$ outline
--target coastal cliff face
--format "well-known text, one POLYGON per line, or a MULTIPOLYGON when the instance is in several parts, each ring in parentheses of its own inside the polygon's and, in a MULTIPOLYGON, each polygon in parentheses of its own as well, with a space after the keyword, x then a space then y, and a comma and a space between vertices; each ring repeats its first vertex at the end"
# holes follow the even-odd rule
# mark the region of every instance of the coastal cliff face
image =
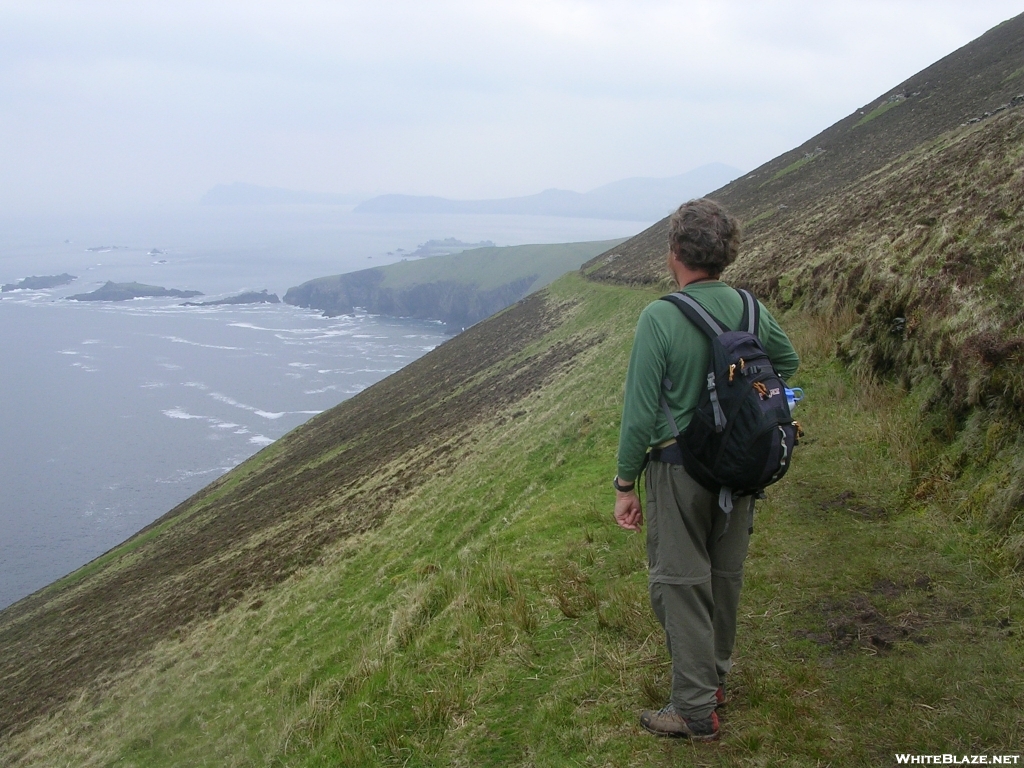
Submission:
POLYGON ((375 314, 439 321, 454 333, 475 324, 544 286, 622 241, 613 240, 591 242, 473 248, 459 252, 402 261, 388 265, 345 274, 318 278, 288 290, 284 298, 285 303, 318 310, 329 316, 353 313, 357 309, 375 314))
POLYGON ((429 282, 403 288, 384 286, 385 274, 382 267, 317 279, 287 290, 283 302, 296 306, 320 310, 328 317, 351 313, 359 309, 375 314, 439 321, 455 331, 472 325, 517 301, 529 292, 540 275, 531 274, 490 289, 481 289, 474 285, 451 280, 429 282))

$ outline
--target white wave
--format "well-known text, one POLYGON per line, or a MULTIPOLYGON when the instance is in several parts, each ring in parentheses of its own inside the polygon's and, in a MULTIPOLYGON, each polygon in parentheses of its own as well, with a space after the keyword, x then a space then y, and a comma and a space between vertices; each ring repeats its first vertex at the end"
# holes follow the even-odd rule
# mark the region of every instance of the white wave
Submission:
POLYGON ((209 396, 218 401, 237 408, 251 412, 263 418, 271 420, 275 420, 280 418, 287 414, 287 412, 268 412, 240 402, 226 395, 216 392, 209 392, 209 396))
POLYGON ((210 392, 209 396, 218 401, 229 405, 251 411, 256 410, 253 407, 242 404, 230 397, 217 392, 210 392))
POLYGON ((181 370, 182 366, 174 364, 168 363, 159 363, 159 366, 167 370, 181 370))
POLYGON ((267 446, 273 443, 274 439, 261 435, 255 435, 249 439, 249 443, 263 447, 267 446))
POLYGON ((196 388, 204 391, 208 390, 207 385, 199 382, 190 381, 184 383, 184 387, 196 388))
POLYGON ((235 431, 234 434, 241 435, 250 434, 250 430, 243 428, 242 428, 235 431))
POLYGON ((58 353, 59 354, 67 355, 72 356, 76 356, 80 354, 79 352, 70 350, 59 350, 58 353))
POLYGON ((187 420, 198 419, 204 419, 205 417, 194 415, 187 412, 180 408, 176 408, 164 410, 161 412, 166 416, 170 418, 187 420))
POLYGON ((148 383, 141 384, 140 388, 152 389, 159 388, 163 388, 169 386, 164 382, 146 382, 148 383))
POLYGON ((101 342, 100 340, 92 339, 88 339, 81 342, 82 345, 89 345, 100 344, 101 342))
POLYGON ((325 393, 337 389, 337 385, 329 385, 320 389, 308 390, 304 391, 304 394, 309 395, 325 393))
POLYGON ((339 329, 329 330, 317 329, 316 334, 312 338, 312 340, 328 339, 342 337, 361 338, 355 335, 353 331, 345 329, 339 329))
POLYGON ((275 420, 280 418, 287 414, 284 412, 270 412, 259 410, 258 409, 253 411, 256 415, 269 420, 275 420))
POLYGON ((232 327, 270 332, 277 334, 291 334, 297 336, 313 336, 326 333, 334 335, 350 335, 351 331, 340 329, 333 329, 325 331, 323 328, 271 328, 243 322, 236 322, 227 324, 232 327))
POLYGON ((286 377, 295 379, 299 379, 303 378, 303 375, 299 373, 289 372, 288 372, 284 374, 286 377))
POLYGON ((214 429, 234 429, 240 427, 240 425, 236 423, 219 421, 221 420, 210 418, 212 419, 208 419, 214 429))
POLYGON ((304 369, 315 368, 317 364, 310 363, 292 362, 287 365, 290 367, 300 368, 304 369))
POLYGON ((166 478, 157 478, 155 482, 163 484, 172 484, 182 482, 194 477, 199 477, 213 473, 217 473, 222 474, 231 468, 216 467, 203 470, 179 470, 174 477, 166 478))
POLYGON ((321 329, 299 329, 294 331, 282 330, 276 331, 273 336, 286 344, 305 345, 323 340, 329 340, 339 338, 387 338, 383 336, 356 336, 352 330, 342 329, 325 330, 321 329), (305 338, 295 338, 301 336, 305 338))
POLYGON ((241 347, 218 345, 202 344, 204 343, 195 342, 175 336, 159 336, 159 338, 175 343, 179 343, 194 346, 213 349, 239 351, 245 351, 241 347))

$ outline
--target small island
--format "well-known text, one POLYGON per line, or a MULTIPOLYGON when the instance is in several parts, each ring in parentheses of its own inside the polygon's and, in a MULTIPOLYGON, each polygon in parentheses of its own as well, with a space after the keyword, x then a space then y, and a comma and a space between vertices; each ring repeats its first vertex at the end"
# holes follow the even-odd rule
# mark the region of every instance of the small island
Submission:
POLYGON ((123 301, 145 297, 162 297, 189 298, 204 295, 198 291, 170 289, 133 282, 129 283, 115 283, 109 280, 106 284, 92 292, 70 296, 69 299, 79 301, 123 301))
MULTIPOLYGON (((495 248, 495 242, 488 240, 472 243, 462 241, 451 237, 443 239, 433 239, 418 245, 415 250, 405 255, 409 258, 423 258, 441 255, 446 255, 472 249, 488 247, 495 248)), ((404 249, 397 249, 397 253, 404 249)))
POLYGON ((251 291, 242 293, 238 295, 218 300, 203 302, 185 302, 180 306, 204 306, 227 305, 256 304, 266 303, 275 304, 280 303, 280 299, 276 293, 270 294, 266 288, 259 292, 251 291))
POLYGON ((66 273, 60 275, 44 276, 31 276, 23 279, 16 283, 5 284, 0 288, 0 292, 7 292, 15 290, 39 290, 52 288, 68 284, 77 279, 77 277, 66 273))

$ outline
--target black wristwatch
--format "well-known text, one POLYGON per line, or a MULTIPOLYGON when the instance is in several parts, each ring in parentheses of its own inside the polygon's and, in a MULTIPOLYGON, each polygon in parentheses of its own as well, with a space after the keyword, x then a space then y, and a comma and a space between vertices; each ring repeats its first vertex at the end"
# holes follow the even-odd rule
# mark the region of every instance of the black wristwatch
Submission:
POLYGON ((635 482, 628 485, 629 486, 620 485, 619 479, 616 475, 613 479, 613 485, 616 491, 625 493, 633 490, 635 486, 635 482))

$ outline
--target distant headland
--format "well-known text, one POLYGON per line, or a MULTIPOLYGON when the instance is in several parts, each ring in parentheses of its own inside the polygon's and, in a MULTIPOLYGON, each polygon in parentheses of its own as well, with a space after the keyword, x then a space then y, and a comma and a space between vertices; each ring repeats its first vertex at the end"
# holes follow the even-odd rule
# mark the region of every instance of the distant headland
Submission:
POLYGON ((204 295, 198 291, 170 289, 158 286, 147 285, 135 282, 127 283, 115 283, 109 280, 106 284, 92 292, 73 295, 67 298, 78 301, 124 301, 144 297, 164 297, 187 298, 204 295))
POLYGON ((77 279, 77 277, 66 273, 60 275, 44 276, 31 276, 23 279, 16 283, 5 284, 0 288, 0 292, 7 292, 15 290, 39 290, 52 288, 68 284, 77 279))
POLYGON ((682 201, 705 194, 742 175, 739 169, 720 163, 710 163, 682 174, 664 178, 637 177, 619 180, 584 193, 558 189, 549 189, 536 194, 512 198, 465 200, 456 200, 433 196, 390 194, 377 196, 359 203, 353 210, 361 214, 474 214, 537 215, 647 221, 656 221, 673 211, 682 201))
POLYGON ((401 256, 405 258, 424 258, 455 253, 474 248, 497 247, 493 241, 487 240, 474 243, 465 242, 452 237, 441 239, 432 239, 418 245, 414 251, 406 252, 401 247, 392 252, 388 252, 388 256, 401 256))

